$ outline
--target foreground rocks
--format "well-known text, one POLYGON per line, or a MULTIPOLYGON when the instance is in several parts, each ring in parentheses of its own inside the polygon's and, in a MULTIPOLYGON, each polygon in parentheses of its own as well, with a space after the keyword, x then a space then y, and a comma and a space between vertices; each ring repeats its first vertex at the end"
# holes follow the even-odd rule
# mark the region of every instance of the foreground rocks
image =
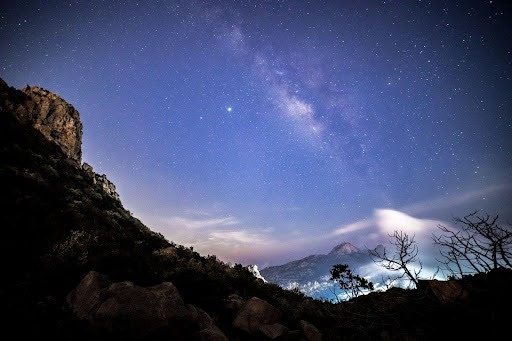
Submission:
POLYGON ((301 329, 304 335, 308 341, 320 341, 322 340, 322 336, 318 329, 313 325, 307 321, 301 320, 300 323, 301 329))
MULTIPOLYGON (((83 321, 87 322, 94 334, 150 338, 164 336, 180 340, 224 341, 228 340, 225 334, 216 324, 213 318, 205 311, 190 304, 185 304, 179 292, 172 283, 166 282, 150 287, 141 287, 129 281, 111 282, 108 277, 91 270, 66 297, 66 302, 76 317, 83 321)), ((256 297, 244 301, 240 296, 233 294, 228 297, 227 302, 237 302, 229 309, 234 309, 236 313, 232 321, 231 334, 234 340, 307 340, 314 341, 321 340, 321 334, 315 326, 305 321, 300 321, 300 330, 290 331, 288 327, 280 323, 281 311, 266 301, 256 297)))
POLYGON ((281 316, 281 312, 276 308, 267 302, 256 297, 253 297, 243 304, 233 323, 234 326, 249 333, 252 333, 257 331, 260 326, 277 323, 281 316))
POLYGON ((188 335, 196 335, 202 340, 228 340, 216 325, 207 313, 190 305, 186 306, 178 291, 171 282, 167 282, 151 287, 140 287, 129 281, 112 283, 104 276, 92 270, 67 297, 67 302, 78 318, 89 322, 94 329, 100 332, 105 332, 142 337, 158 335, 166 335, 178 338, 182 338, 188 335))
POLYGON ((463 286, 459 281, 451 279, 447 281, 431 280, 421 280, 417 288, 432 296, 440 302, 445 304, 450 303, 461 302, 466 302, 470 296, 470 292, 471 288, 463 286))

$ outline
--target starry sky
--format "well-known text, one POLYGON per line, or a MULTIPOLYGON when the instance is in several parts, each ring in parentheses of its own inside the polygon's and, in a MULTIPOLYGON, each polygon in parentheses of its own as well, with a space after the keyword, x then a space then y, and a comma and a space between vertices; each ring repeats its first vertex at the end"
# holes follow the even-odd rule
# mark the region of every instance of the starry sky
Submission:
POLYGON ((0 5, 0 75, 10 86, 39 85, 60 95, 79 110, 84 125, 83 146, 84 160, 116 184, 124 206, 150 227, 176 242, 192 247, 204 254, 215 254, 225 261, 273 265, 314 253, 326 253, 341 241, 371 247, 387 239, 386 233, 398 228, 417 234, 425 249, 438 223, 450 224, 452 217, 482 209, 512 221, 512 5, 506 1, 339 1, 3 1, 0 5))

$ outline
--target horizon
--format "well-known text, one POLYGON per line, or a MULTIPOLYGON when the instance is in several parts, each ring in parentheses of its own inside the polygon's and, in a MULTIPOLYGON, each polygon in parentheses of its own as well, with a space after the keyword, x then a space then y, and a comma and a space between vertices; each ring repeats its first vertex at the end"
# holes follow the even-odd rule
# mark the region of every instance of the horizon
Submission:
POLYGON ((387 244, 388 234, 397 229, 416 235, 425 263, 434 262, 430 237, 440 225, 452 226, 452 216, 460 217, 477 210, 499 215, 504 223, 512 221, 512 98, 512 45, 509 39, 512 23, 505 1, 440 4, 377 2, 344 3, 329 1, 312 4, 289 2, 269 3, 192 1, 154 4, 104 4, 71 2, 67 7, 53 2, 44 6, 34 3, 0 4, 1 77, 11 86, 36 85, 57 93, 79 111, 83 124, 83 160, 115 183, 124 206, 152 230, 162 233, 168 240, 190 247, 204 255, 214 254, 226 262, 258 265, 260 269, 317 254, 325 254, 344 240, 360 248, 387 244))

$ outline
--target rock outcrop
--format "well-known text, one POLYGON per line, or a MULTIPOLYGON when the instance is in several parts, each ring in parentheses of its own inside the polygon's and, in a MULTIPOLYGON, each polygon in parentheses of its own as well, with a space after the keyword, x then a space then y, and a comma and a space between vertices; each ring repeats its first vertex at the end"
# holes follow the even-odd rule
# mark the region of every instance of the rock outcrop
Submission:
POLYGON ((87 320, 97 329, 115 332, 129 333, 131 335, 145 336, 164 329, 174 335, 182 332, 186 323, 190 323, 190 314, 179 293, 172 283, 167 282, 148 288, 136 286, 130 281, 110 283, 107 278, 92 270, 67 297, 67 301, 77 316, 82 319, 87 320))
POLYGON ((89 176, 92 180, 94 184, 100 185, 106 194, 107 194, 114 199, 120 201, 120 195, 116 192, 116 188, 114 184, 109 180, 105 174, 100 175, 94 172, 93 167, 86 163, 82 164, 82 168, 89 176))
POLYGON ((259 331, 267 338, 273 340, 280 338, 282 338, 286 335, 288 334, 289 329, 285 326, 281 324, 277 323, 273 323, 275 324, 264 325, 259 327, 259 331))
POLYGON ((435 279, 433 280, 420 280, 418 284, 418 289, 423 291, 429 295, 433 297, 442 303, 447 303, 464 302, 468 300, 470 296, 470 288, 463 286, 461 282, 453 279, 445 281, 440 281, 435 279))
MULTIPOLYGON (((82 125, 78 111, 58 95, 37 86, 27 86, 20 91, 9 86, 0 78, 0 112, 9 112, 15 116, 21 123, 31 125, 41 133, 48 140, 54 142, 73 163, 76 168, 80 166, 82 158, 82 152, 81 148, 82 138, 82 125)), ((120 202, 120 198, 113 183, 105 175, 101 175, 94 173, 93 168, 85 162, 82 167, 90 176, 94 184, 99 184, 108 195, 120 202)))
POLYGON ((87 320, 97 330, 101 331, 114 332, 133 337, 143 337, 159 335, 167 335, 180 338, 192 335, 201 340, 226 341, 226 337, 223 333, 215 324, 212 318, 204 311, 191 305, 186 305, 175 286, 168 281, 152 287, 140 287, 129 281, 111 283, 107 277, 95 271, 91 271, 86 275, 75 289, 69 293, 66 300, 76 316, 83 320, 87 320))
POLYGON ((237 313, 241 308, 242 307, 244 302, 242 298, 238 295, 236 294, 230 294, 227 299, 225 306, 229 311, 237 313))
POLYGON ((0 106, 3 111, 10 111, 17 117, 20 122, 31 125, 43 134, 47 139, 56 143, 62 150, 66 156, 80 164, 82 156, 81 146, 82 138, 82 125, 78 111, 58 95, 37 86, 27 86, 20 91, 9 87, 4 81, 0 79, 0 106))
POLYGON ((312 324, 306 321, 302 320, 300 322, 301 329, 304 335, 308 341, 321 341, 322 339, 322 335, 316 327, 312 324))
MULTIPOLYGON (((215 325, 214 321, 206 312, 199 308, 195 308, 197 313, 194 319, 195 320, 199 330, 195 335, 199 340, 206 341, 227 341, 228 339, 220 329, 215 325)), ((191 309, 194 309, 193 305, 191 309)))
POLYGON ((238 313, 233 323, 235 327, 249 333, 257 332, 260 326, 273 324, 278 322, 281 316, 281 312, 266 301, 256 297, 253 297, 245 302, 238 313))

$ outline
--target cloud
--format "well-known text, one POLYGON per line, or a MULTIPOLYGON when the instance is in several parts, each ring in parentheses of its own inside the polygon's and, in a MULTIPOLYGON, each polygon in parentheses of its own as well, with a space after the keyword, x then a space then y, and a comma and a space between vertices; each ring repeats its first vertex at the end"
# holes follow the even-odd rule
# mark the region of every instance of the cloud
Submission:
POLYGON ((336 229, 332 234, 335 235, 340 235, 352 233, 357 231, 371 227, 374 222, 373 220, 362 220, 350 224, 344 225, 336 229))
POLYGON ((504 183, 502 184, 492 184, 483 188, 478 189, 465 192, 454 196, 437 198, 417 203, 404 207, 403 210, 412 214, 417 214, 426 212, 430 212, 435 209, 444 209, 458 206, 479 199, 484 199, 497 194, 497 193, 507 191, 509 196, 512 189, 512 184, 508 183, 504 183))
POLYGON ((215 243, 233 246, 239 247, 245 244, 254 244, 261 243, 265 242, 265 238, 263 238, 261 234, 245 231, 247 230, 240 230, 236 231, 227 231, 211 232, 209 235, 208 240, 213 243, 215 243))
POLYGON ((405 213, 399 211, 388 209, 376 209, 374 212, 374 223, 381 233, 387 234, 391 234, 396 230, 402 231, 407 233, 410 235, 417 235, 426 233, 430 233, 432 229, 442 222, 434 220, 415 218, 405 213))
POLYGON ((276 257, 283 248, 278 247, 283 243, 271 235, 268 229, 246 228, 239 228, 237 229, 226 229, 218 231, 210 231, 202 238, 190 244, 198 251, 203 254, 215 254, 221 259, 225 261, 235 262, 245 264, 262 264, 261 260, 270 257, 276 257))
POLYGON ((162 218, 162 222, 169 226, 191 229, 205 228, 206 227, 216 226, 235 225, 239 223, 237 219, 231 216, 225 217, 205 219, 195 219, 178 216, 175 216, 163 219, 162 218))
MULTIPOLYGON (((439 224, 448 225, 446 222, 430 219, 419 219, 412 216, 418 214, 431 213, 437 210, 443 209, 444 210, 484 198, 494 196, 503 191, 508 191, 512 188, 512 184, 499 184, 488 186, 480 189, 469 191, 450 197, 435 198, 410 205, 396 210, 390 209, 374 209, 372 217, 340 226, 333 231, 330 235, 348 235, 362 230, 369 229, 380 234, 386 234, 393 233, 394 230, 401 230, 410 234, 421 234, 430 229, 431 225, 435 227, 439 224)), ((365 237, 370 236, 366 233, 365 237)))
POLYGON ((343 235, 345 239, 358 244, 366 245, 371 248, 375 247, 379 243, 387 245, 389 237, 395 231, 403 231, 411 236, 415 235, 415 239, 420 245, 420 247, 431 249, 431 241, 430 243, 431 234, 436 231, 439 224, 450 226, 447 223, 439 220, 417 218, 397 210, 387 209, 375 209, 371 218, 340 226, 331 233, 332 236, 338 236, 343 235))
MULTIPOLYGON (((209 234, 213 231, 223 231, 227 229, 237 229, 241 222, 235 217, 230 215, 224 216, 213 216, 205 214, 200 215, 194 214, 190 216, 171 216, 167 217, 155 216, 149 216, 143 217, 143 220, 156 231, 160 232, 170 240, 182 245, 191 246, 200 241, 208 240, 209 234)), ((205 212, 197 211, 201 213, 205 212)))
POLYGON ((279 248, 280 242, 272 236, 273 229, 268 227, 247 227, 237 218, 231 215, 223 216, 212 216, 210 210, 184 210, 190 212, 196 212, 188 216, 175 216, 165 217, 147 216, 142 219, 153 229, 161 233, 167 238, 173 242, 187 246, 192 246, 197 251, 204 255, 209 254, 214 254, 224 261, 239 262, 246 264, 254 264, 265 258, 274 256, 285 248, 279 248))

